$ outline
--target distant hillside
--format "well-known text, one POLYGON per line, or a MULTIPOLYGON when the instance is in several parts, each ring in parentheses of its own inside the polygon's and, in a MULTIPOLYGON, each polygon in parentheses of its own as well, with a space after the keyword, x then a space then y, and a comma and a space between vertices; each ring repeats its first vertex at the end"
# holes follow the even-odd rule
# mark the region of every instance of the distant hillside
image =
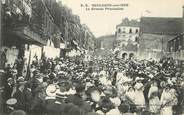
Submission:
POLYGON ((115 35, 107 35, 99 37, 97 39, 98 44, 100 44, 100 47, 99 48, 109 49, 113 49, 113 44, 115 39, 115 35))

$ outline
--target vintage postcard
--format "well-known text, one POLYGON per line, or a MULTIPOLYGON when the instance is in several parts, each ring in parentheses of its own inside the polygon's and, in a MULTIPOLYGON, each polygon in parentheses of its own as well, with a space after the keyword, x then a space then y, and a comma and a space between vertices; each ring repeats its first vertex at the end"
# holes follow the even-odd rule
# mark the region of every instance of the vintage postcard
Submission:
POLYGON ((0 115, 184 115, 184 0, 0 0, 0 97, 0 115))

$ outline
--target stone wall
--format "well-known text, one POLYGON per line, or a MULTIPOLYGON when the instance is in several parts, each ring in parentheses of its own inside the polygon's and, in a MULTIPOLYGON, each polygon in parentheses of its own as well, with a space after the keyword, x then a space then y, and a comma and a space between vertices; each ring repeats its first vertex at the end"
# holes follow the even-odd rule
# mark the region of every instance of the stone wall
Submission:
POLYGON ((168 52, 168 48, 167 45, 168 41, 174 37, 174 35, 168 35, 152 34, 142 34, 140 35, 139 44, 138 53, 140 57, 145 59, 146 58, 155 58, 153 59, 159 58, 168 52))

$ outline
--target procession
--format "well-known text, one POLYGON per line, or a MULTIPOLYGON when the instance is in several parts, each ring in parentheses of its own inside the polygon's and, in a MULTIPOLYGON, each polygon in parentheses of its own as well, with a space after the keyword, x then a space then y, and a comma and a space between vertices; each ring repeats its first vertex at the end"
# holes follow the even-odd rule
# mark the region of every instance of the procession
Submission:
POLYGON ((94 59, 87 63, 86 62, 59 58, 55 59, 50 59, 44 58, 41 60, 34 60, 31 66, 29 77, 21 76, 17 76, 17 69, 8 67, 6 68, 5 89, 6 106, 5 111, 9 112, 15 111, 22 115, 24 112, 31 115, 104 115, 168 115, 177 115, 183 113, 183 101, 184 73, 176 72, 175 62, 170 58, 163 59, 158 62, 154 61, 141 60, 137 60, 133 58, 129 59, 123 59, 119 60, 113 57, 102 59, 94 59))

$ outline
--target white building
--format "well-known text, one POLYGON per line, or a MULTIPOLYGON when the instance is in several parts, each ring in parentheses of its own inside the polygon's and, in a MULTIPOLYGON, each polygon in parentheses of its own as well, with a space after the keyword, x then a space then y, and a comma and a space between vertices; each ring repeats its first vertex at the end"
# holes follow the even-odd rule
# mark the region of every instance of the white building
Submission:
POLYGON ((138 45, 138 40, 140 27, 140 23, 136 20, 130 20, 127 18, 125 18, 125 20, 124 18, 120 24, 116 26, 116 38, 115 47, 119 49, 120 49, 121 53, 119 54, 121 55, 126 52, 127 54, 132 53, 136 54, 138 45))

